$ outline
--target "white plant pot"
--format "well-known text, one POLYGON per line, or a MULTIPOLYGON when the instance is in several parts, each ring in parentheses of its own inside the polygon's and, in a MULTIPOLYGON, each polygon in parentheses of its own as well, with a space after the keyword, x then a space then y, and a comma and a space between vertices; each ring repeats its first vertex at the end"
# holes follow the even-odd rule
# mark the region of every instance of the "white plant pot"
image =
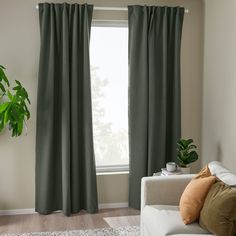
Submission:
POLYGON ((184 174, 190 174, 190 167, 180 167, 180 169, 183 175, 184 174))

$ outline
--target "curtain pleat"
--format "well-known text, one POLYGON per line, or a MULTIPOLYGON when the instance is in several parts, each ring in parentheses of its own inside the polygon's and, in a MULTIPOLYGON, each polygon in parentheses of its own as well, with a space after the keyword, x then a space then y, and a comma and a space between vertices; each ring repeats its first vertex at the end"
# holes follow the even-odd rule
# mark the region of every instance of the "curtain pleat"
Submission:
POLYGON ((66 216, 78 212, 82 209, 84 209, 91 213, 97 212, 98 207, 95 163, 93 143, 90 77, 89 45, 90 33, 93 9, 93 5, 83 4, 84 5, 63 3, 63 4, 44 3, 39 5, 39 14, 41 42, 39 72, 37 110, 36 160, 36 211, 42 214, 47 214, 57 210, 62 210, 66 216))
POLYGON ((182 26, 184 15, 184 8, 178 7, 137 6, 128 6, 129 33, 129 134, 130 156, 130 174, 129 197, 129 206, 135 208, 140 208, 141 177, 150 176, 164 167, 166 162, 171 161, 176 161, 176 143, 181 134, 181 111, 180 70, 180 57, 182 26))

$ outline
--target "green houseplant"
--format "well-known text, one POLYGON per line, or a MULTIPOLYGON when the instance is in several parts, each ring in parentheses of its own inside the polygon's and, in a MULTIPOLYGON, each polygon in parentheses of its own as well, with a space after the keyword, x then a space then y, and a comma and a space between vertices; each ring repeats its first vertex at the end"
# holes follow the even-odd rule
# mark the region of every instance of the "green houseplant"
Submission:
POLYGON ((198 155, 196 151, 197 146, 194 144, 193 143, 193 139, 181 139, 177 141, 177 157, 179 162, 179 166, 183 168, 185 168, 189 167, 190 164, 198 160, 198 155))
POLYGON ((21 135, 24 127, 26 119, 28 120, 30 117, 30 113, 27 106, 30 102, 27 91, 26 90, 21 84, 19 81, 15 80, 15 86, 13 87, 10 86, 10 83, 5 73, 5 69, 1 64, 0 66, 0 132, 7 126, 12 133, 13 134, 11 135, 16 137, 21 135))

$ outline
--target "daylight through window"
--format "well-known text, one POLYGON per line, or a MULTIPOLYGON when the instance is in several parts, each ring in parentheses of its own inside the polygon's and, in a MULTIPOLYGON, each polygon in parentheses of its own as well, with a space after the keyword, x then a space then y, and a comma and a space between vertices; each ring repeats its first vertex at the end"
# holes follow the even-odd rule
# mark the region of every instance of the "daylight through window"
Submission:
POLYGON ((129 160, 128 155, 128 31, 127 27, 97 27, 92 27, 91 33, 90 48, 91 74, 92 98, 93 120, 94 146, 96 163, 97 167, 120 166, 128 165, 129 160))

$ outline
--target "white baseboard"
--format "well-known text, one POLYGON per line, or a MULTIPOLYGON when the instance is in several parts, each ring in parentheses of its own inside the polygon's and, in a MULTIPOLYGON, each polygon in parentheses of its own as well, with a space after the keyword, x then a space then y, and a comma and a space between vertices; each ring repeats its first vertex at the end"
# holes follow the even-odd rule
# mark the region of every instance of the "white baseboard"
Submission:
POLYGON ((7 215, 14 215, 29 214, 36 214, 35 209, 33 208, 29 208, 27 209, 20 209, 4 210, 0 210, 0 216, 7 215))
POLYGON ((109 203, 99 204, 99 209, 114 208, 124 208, 128 207, 128 202, 121 202, 117 203, 109 203))
MULTIPOLYGON (((36 214, 35 209, 33 208, 29 208, 27 209, 20 209, 4 210, 0 210, 0 216, 9 215, 13 215, 30 214, 36 214)), ((105 203, 99 204, 99 209, 114 208, 124 208, 128 207, 128 203, 126 202, 120 202, 118 203, 105 203)))

